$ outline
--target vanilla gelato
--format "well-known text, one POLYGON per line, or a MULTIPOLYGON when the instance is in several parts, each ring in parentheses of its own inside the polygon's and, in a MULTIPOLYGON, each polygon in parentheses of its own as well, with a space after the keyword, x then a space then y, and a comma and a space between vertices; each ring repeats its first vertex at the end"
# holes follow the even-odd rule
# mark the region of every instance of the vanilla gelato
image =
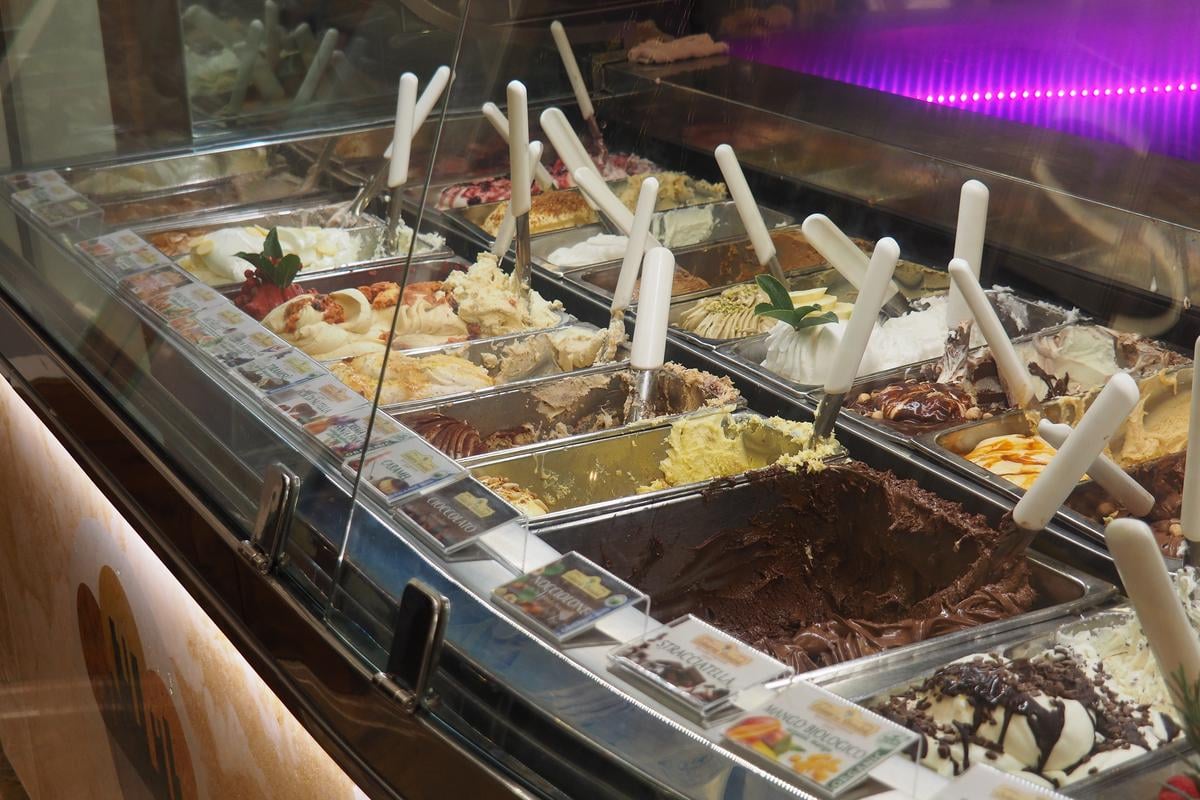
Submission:
MULTIPOLYGON (((260 253, 269 230, 259 225, 220 229, 190 238, 185 255, 178 259, 180 266, 210 285, 222 285, 241 282, 251 265, 236 255, 240 252, 260 253)), ((286 254, 296 254, 300 258, 303 272, 308 272, 332 269, 362 260, 371 254, 362 252, 362 242, 346 229, 309 227, 280 227, 276 229, 282 251, 286 254)))
POLYGON ((380 405, 391 405, 491 387, 495 382, 484 368, 460 356, 438 353, 413 357, 393 352, 388 358, 385 373, 382 354, 366 355, 348 359, 332 365, 329 369, 338 379, 367 399, 374 399, 382 372, 383 384, 379 401, 380 405))
POLYGON ((493 336, 552 327, 558 324, 561 303, 547 301, 535 291, 531 291, 527 302, 519 294, 510 275, 500 269, 497 257, 489 252, 479 253, 477 261, 464 272, 456 270, 449 275, 443 283, 445 289, 453 298, 458 317, 482 336, 493 336))

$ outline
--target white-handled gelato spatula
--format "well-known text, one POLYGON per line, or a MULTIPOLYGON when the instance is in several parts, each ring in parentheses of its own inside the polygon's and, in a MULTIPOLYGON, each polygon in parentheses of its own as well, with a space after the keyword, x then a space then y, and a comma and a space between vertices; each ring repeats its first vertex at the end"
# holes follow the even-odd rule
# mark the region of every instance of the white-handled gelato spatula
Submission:
POLYGON ((784 271, 777 257, 777 251, 768 231, 757 203, 754 198, 733 148, 727 144, 721 144, 714 150, 714 155, 761 266, 767 267, 771 274, 782 284, 787 285, 784 271))
MULTIPOLYGON (((499 258, 504 256, 513 242, 516 231, 516 225, 511 203, 506 208, 490 251, 499 258)), ((540 141, 534 140, 529 145, 530 161, 535 161, 541 157, 544 148, 540 141)))
POLYGON ((1127 373, 1117 373, 1112 376, 1062 445, 1013 509, 1013 522, 1029 534, 1020 549, 1027 545, 1030 537, 1045 527, 1082 477, 1098 458, 1119 426, 1133 410, 1139 398, 1138 386, 1127 373))
POLYGON ((324 33, 311 63, 291 105, 292 111, 301 109, 311 103, 321 80, 329 64, 338 39, 338 30, 331 28, 324 33))
MULTIPOLYGON (((1153 508, 1155 500, 1152 494, 1139 484, 1117 464, 1108 457, 1102 454, 1088 467, 1087 474, 1109 493, 1112 497, 1133 515, 1139 517, 1145 516, 1153 508)), ((1054 448, 1061 448, 1071 433, 1070 425, 1054 423, 1046 419, 1038 421, 1038 434, 1054 448)))
POLYGON ((635 394, 628 421, 635 422, 643 419, 650 410, 658 374, 664 362, 666 337, 675 263, 672 253, 665 248, 657 247, 646 252, 643 266, 637 318, 631 349, 630 361, 636 377, 635 394))
MULTIPOLYGON (((633 222, 633 213, 617 197, 592 167, 582 167, 571 174, 580 189, 594 204, 602 215, 608 218, 616 228, 627 235, 631 234, 633 222)), ((647 232, 646 239, 647 250, 663 246, 647 232)))
POLYGON ((559 108, 552 107, 544 110, 539 118, 543 129, 559 156, 572 174, 581 167, 595 168, 595 164, 578 138, 565 115, 559 108))
POLYGON ((1181 679, 1186 682, 1187 694, 1194 694, 1200 677, 1200 642, 1173 587, 1160 551, 1150 528, 1141 520, 1119 519, 1111 522, 1106 529, 1106 542, 1115 562, 1126 592, 1141 624, 1160 672, 1180 710, 1184 708, 1181 679))
POLYGON ((269 67, 274 68, 278 62, 284 33, 280 25, 280 10, 276 0, 265 0, 264 4, 263 19, 265 38, 265 58, 269 67))
POLYGON ((594 107, 588 92, 571 45, 561 21, 556 20, 551 23, 551 32, 584 121, 587 125, 598 154, 602 160, 607 156, 607 149, 595 113, 594 107))
MULTIPOLYGON (((507 144, 509 140, 509 128, 507 118, 494 103, 489 101, 482 104, 482 114, 507 144)), ((535 181, 543 191, 549 191, 556 188, 556 184, 549 172, 539 159, 533 165, 535 181)))
POLYGON ((532 177, 529 147, 528 101, 526 87, 519 81, 514 80, 507 85, 507 112, 509 128, 509 144, 511 187, 509 206, 513 214, 515 225, 516 258, 513 276, 521 297, 527 299, 530 287, 531 263, 531 240, 529 214, 531 207, 531 189, 532 177))
MULTIPOLYGON (((987 187, 979 181, 971 179, 963 184, 961 191, 953 258, 963 260, 969 266, 978 281, 981 274, 981 265, 989 195, 987 187)), ((947 335, 945 350, 938 382, 950 383, 958 376, 966 362, 974 319, 957 285, 952 282, 947 295, 946 318, 947 335)))
POLYGON ((1010 403, 1017 408, 1028 408, 1036 399, 1031 378, 1027 368, 1018 355, 993 308, 967 263, 957 258, 951 261, 948 269, 952 282, 959 290, 965 302, 976 321, 996 363, 1002 384, 1010 403))
MULTIPOLYGON (((809 242, 845 279, 861 292, 870 259, 839 227, 823 214, 812 214, 802 222, 802 231, 809 242)), ((895 283, 889 282, 887 295, 882 310, 893 318, 909 312, 911 308, 895 283)))
POLYGON ((389 223, 384 239, 389 252, 396 253, 398 249, 398 234, 401 221, 401 192, 409 177, 411 147, 418 80, 412 72, 406 72, 400 77, 395 122, 393 132, 392 153, 389 159, 387 184, 391 192, 389 207, 389 223))
POLYGON ((610 310, 610 321, 607 341, 598 362, 602 363, 614 360, 621 344, 625 338, 624 316, 632 297, 646 249, 650 220, 656 206, 659 184, 656 178, 650 177, 645 179, 640 188, 627 245, 623 258, 610 310))
POLYGON ((900 253, 898 244, 891 237, 885 237, 876 243, 857 299, 843 335, 835 351, 830 370, 816 414, 813 433, 814 439, 825 438, 832 433, 837 415, 855 379, 871 333, 877 322, 900 253))
MULTIPOLYGON (((1186 563, 1195 566, 1200 565, 1200 369, 1196 368, 1194 359, 1191 390, 1189 423, 1181 513, 1181 528, 1188 545, 1185 554, 1186 563)), ((1194 356, 1200 356, 1200 337, 1194 347, 1194 356)))
POLYGON ((260 47, 264 34, 264 27, 260 21, 254 20, 247 26, 245 39, 238 54, 239 64, 226 110, 230 114, 237 114, 242 106, 255 69, 256 63, 260 56, 260 47))

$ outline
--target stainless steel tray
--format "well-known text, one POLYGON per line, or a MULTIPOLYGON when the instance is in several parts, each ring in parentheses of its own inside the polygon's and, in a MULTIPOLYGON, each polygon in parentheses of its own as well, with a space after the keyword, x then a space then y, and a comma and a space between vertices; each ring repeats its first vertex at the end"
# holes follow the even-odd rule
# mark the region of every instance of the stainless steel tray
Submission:
POLYGON ((463 459, 465 466, 496 457, 500 452, 508 456, 542 449, 552 442, 559 445, 589 439, 619 431, 661 424, 705 407, 703 395, 689 390, 670 373, 664 372, 658 380, 676 412, 635 423, 624 422, 625 405, 631 393, 632 375, 625 364, 617 363, 576 376, 556 376, 518 386, 508 386, 491 393, 449 401, 438 399, 416 409, 396 415, 400 422, 407 424, 419 415, 431 413, 443 414, 470 424, 485 439, 494 433, 530 425, 539 431, 538 441, 463 459), (583 419, 611 414, 614 425, 559 437, 554 429, 559 422, 568 427, 577 426, 583 419), (543 401, 546 392, 561 393, 575 382, 587 389, 586 393, 566 407, 548 406, 543 401))
MULTIPOLYGON (((678 564, 664 563, 642 572, 638 556, 650 547, 664 554, 686 554, 720 530, 745 525, 761 508, 779 504, 771 481, 749 480, 723 488, 705 487, 648 504, 606 510, 586 518, 565 520, 549 525, 534 523, 540 537, 560 552, 577 551, 625 579, 635 578, 632 583, 651 594, 653 611, 654 592, 667 589, 678 576, 678 564)), ((863 658, 804 673, 805 677, 834 677, 847 672, 872 672, 887 658, 919 658, 931 655, 939 664, 950 646, 967 644, 988 636, 1075 614, 1112 596, 1116 587, 1032 551, 1027 556, 1035 574, 1034 585, 1040 588, 1036 609, 1015 617, 988 623, 863 658)), ((1001 522, 1001 508, 980 502, 965 491, 957 494, 966 510, 983 514, 994 527, 1001 522)))
MULTIPOLYGON (((244 209, 196 217, 185 224, 179 220, 167 220, 135 226, 133 230, 176 260, 184 255, 170 245, 169 234, 197 235, 227 227, 257 225, 264 227, 322 225, 343 207, 340 203, 300 206, 290 205, 266 208, 244 209)), ((302 271, 298 279, 302 281, 312 275, 368 266, 379 259, 376 254, 380 247, 384 222, 376 217, 365 215, 359 224, 345 228, 361 241, 358 259, 331 270, 302 271)), ((454 256, 439 236, 433 239, 431 233, 421 233, 418 237, 419 245, 413 259, 427 260, 444 259, 454 256)), ((218 284, 219 289, 234 284, 218 284)))
MULTIPOLYGON (((1098 608, 1099 602, 1115 594, 1115 588, 1084 575, 1078 578, 1097 585, 1091 595, 1095 600, 1085 603, 1086 595, 1077 602, 1063 604, 1072 606, 1063 616, 1081 614, 1080 618, 1065 621, 1061 618, 1017 631, 1007 631, 949 645, 938 651, 917 656, 897 650, 877 657, 808 673, 806 678, 843 697, 864 705, 885 701, 889 697, 922 682, 938 669, 955 660, 976 654, 995 653, 1010 657, 1030 656, 1054 646, 1058 631, 1091 630, 1117 622, 1133 610, 1125 603, 1098 608)), ((1186 739, 1182 737, 1148 753, 1070 784, 1057 790, 1070 796, 1087 797, 1101 785, 1108 785, 1154 764, 1172 759, 1188 750, 1186 739)), ((1044 559, 1043 567, 1035 570, 1035 575, 1055 581, 1070 582, 1074 571, 1058 562, 1037 555, 1034 562, 1044 559)))
MULTIPOLYGON (((745 231, 732 200, 694 205, 685 208, 712 207, 715 222, 708 236, 691 244, 703 244, 745 237, 745 231)), ((483 229, 482 225, 499 203, 471 206, 464 209, 454 209, 444 212, 447 218, 474 238, 489 241, 495 237, 483 229)), ((533 235, 535 240, 551 233, 567 231, 589 231, 586 236, 567 241, 572 245, 603 229, 598 223, 579 226, 562 226, 548 229, 533 235)), ((794 221, 790 216, 767 208, 762 208, 764 219, 769 228, 790 224, 794 221)), ((651 232, 657 235, 655 227, 662 224, 659 220, 672 211, 658 211, 652 219, 651 232)), ((577 192, 576 188, 558 191, 577 192)), ((553 270, 547 263, 541 264, 553 270)))
MULTIPOLYGON (((793 291, 818 288, 825 288, 840 301, 853 302, 857 299, 857 290, 834 269, 826 265, 814 268, 794 270, 787 275, 789 287, 793 291)), ((947 273, 941 270, 905 261, 898 263, 896 277, 901 293, 911 300, 932 295, 943 289, 947 273)), ((678 320, 704 299, 721 293, 739 284, 735 283, 718 287, 701 294, 692 295, 687 299, 674 301, 669 312, 669 323, 671 328, 679 337, 707 348, 713 349, 748 337, 720 339, 705 337, 679 327, 678 320)), ((691 264, 701 253, 681 254, 680 258, 691 264)))
MULTIPOLYGON (((416 358, 440 353, 460 356, 484 368, 496 379, 499 374, 504 355, 513 347, 533 346, 538 349, 545 339, 570 327, 577 327, 591 331, 598 330, 593 326, 583 322, 567 326, 561 325, 554 328, 426 348, 403 351, 405 355, 416 358)), ((506 387, 517 387, 531 385, 537 380, 550 376, 589 374, 593 371, 610 369, 608 364, 594 365, 570 372, 565 372, 550 358, 541 358, 518 375, 502 377, 503 382, 483 389, 458 392, 434 398, 424 398, 383 406, 390 413, 406 412, 431 403, 444 403, 459 399, 478 397, 495 393, 506 387)))
MULTIPOLYGON (((668 453, 667 442, 671 427, 670 420, 655 420, 648 426, 604 432, 580 441, 566 441, 525 452, 485 456, 470 461, 470 470, 475 477, 505 477, 542 498, 550 508, 550 513, 530 520, 531 529, 546 528, 568 520, 585 518, 619 509, 629 509, 690 495, 714 482, 706 481, 638 493, 639 488, 661 478, 659 463, 668 453)), ((747 437, 747 441, 770 462, 799 450, 792 439, 781 431, 765 427, 747 437)), ((719 480, 722 487, 735 486, 747 480, 747 473, 719 480)), ((735 419, 762 416, 752 411, 738 411, 733 415, 735 419)), ((846 455, 842 450, 829 460, 841 459, 846 455)))
MULTIPOLYGON (((1078 405, 1059 399, 1044 403, 1028 411, 1014 411, 983 420, 923 434, 912 440, 917 449, 952 470, 988 487, 992 490, 1015 501, 1024 496, 1024 490, 1015 484, 967 460, 965 456, 983 440, 994 436, 1035 434, 1037 421, 1043 418, 1060 423, 1075 424, 1078 420, 1078 405)), ((1056 513, 1056 519, 1065 526, 1095 542, 1104 544, 1104 524, 1064 504, 1056 513)), ((1181 367, 1177 371, 1180 392, 1190 393, 1192 367, 1181 367)), ((1067 504, 1081 491, 1090 486, 1091 481, 1081 481, 1068 499, 1067 504)), ((1086 409, 1095 396, 1095 392, 1081 399, 1086 409)), ((1119 441, 1127 423, 1123 423, 1112 439, 1119 441)), ((1169 567, 1178 567, 1178 559, 1167 559, 1169 567)))
MULTIPOLYGON (((819 386, 802 384, 788 379, 761 366, 766 356, 766 333, 716 346, 715 351, 719 357, 730 362, 734 368, 769 384, 787 393, 806 395, 811 402, 818 402, 822 393, 819 386)), ((1023 298, 1015 298, 1025 306, 1030 316, 1030 328, 1040 330, 1061 323, 1067 312, 1055 312, 1023 298)), ((902 372, 917 368, 933 361, 924 361, 916 364, 861 376, 851 392, 859 392, 863 386, 881 376, 889 376, 898 371, 902 372)), ((901 443, 907 443, 910 437, 899 435, 896 431, 879 425, 879 432, 891 440, 901 443)), ((871 421, 855 415, 856 420, 871 421)))

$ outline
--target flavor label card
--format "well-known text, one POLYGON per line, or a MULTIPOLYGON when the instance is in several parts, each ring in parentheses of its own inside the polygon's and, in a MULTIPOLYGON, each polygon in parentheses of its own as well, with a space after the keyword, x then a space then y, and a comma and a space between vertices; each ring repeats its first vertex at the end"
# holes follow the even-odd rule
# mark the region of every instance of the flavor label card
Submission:
POLYGON ((469 477, 423 495, 401 502, 396 509, 397 516, 416 525, 439 549, 448 554, 461 549, 482 535, 508 524, 520 524, 523 515, 473 478, 469 477))
POLYGON ((204 309, 220 305, 232 305, 218 292, 205 284, 193 282, 177 287, 171 288, 147 298, 145 302, 158 315, 168 320, 193 315, 204 309))
POLYGON ((984 764, 974 764, 964 773, 956 778, 945 788, 933 796, 932 800, 1039 800, 1064 799, 1062 795, 1019 778, 1002 772, 984 764))
POLYGON ((134 273, 161 266, 172 266, 170 259, 131 230, 127 229, 77 243, 76 247, 101 269, 119 278, 134 273))
POLYGON ((101 214, 101 209, 96 204, 77 192, 64 182, 54 182, 50 181, 14 192, 12 196, 13 201, 27 209, 31 214, 49 226, 56 226, 89 216, 101 214))
POLYGON ((792 669, 691 615, 687 615, 651 633, 647 637, 625 644, 610 655, 611 667, 639 680, 698 721, 710 721, 715 717, 732 711, 731 699, 740 691, 793 675, 792 669))
POLYGON ((390 504, 404 497, 463 474, 463 470, 453 461, 418 437, 414 436, 370 450, 363 455, 353 457, 345 462, 344 468, 352 475, 357 473, 361 464, 363 486, 368 486, 386 502, 390 504))
MULTIPOLYGON (((291 349, 288 344, 246 317, 240 315, 245 323, 236 328, 218 327, 214 335, 203 323, 196 322, 195 318, 191 318, 187 321, 193 323, 187 330, 180 333, 193 341, 208 355, 226 367, 233 368, 251 362, 268 354, 281 352, 291 349), (194 335, 199 338, 193 340, 189 338, 194 335)), ((176 327, 173 320, 172 327, 176 327)))
POLYGON ((302 426, 322 417, 346 414, 367 404, 363 398, 331 375, 324 374, 269 395, 270 401, 293 420, 302 426))
POLYGON ((493 600, 529 622, 556 640, 562 642, 585 632, 604 616, 642 600, 643 595, 634 588, 599 567, 576 552, 570 552, 553 562, 502 585, 493 591, 493 600))
POLYGON ((184 272, 173 266, 165 266, 128 276, 121 281, 121 286, 143 301, 161 292, 186 285, 192 283, 192 279, 184 272))
POLYGON ((809 683, 800 680, 755 712, 742 716, 724 731, 724 736, 733 748, 763 763, 777 773, 835 797, 860 783, 876 765, 916 741, 917 734, 809 683))
POLYGON ((262 343, 271 345, 265 349, 254 351, 253 355, 238 362, 243 363, 261 357, 272 350, 289 349, 287 345, 230 304, 221 304, 202 309, 192 316, 176 318, 168 321, 169 326, 182 337, 203 349, 215 346, 216 342, 226 337, 240 335, 263 334, 262 343))
POLYGON ((65 180, 57 170, 42 170, 44 171, 15 173, 5 177, 7 185, 14 191, 18 191, 51 184, 66 184, 65 180))
POLYGON ((326 374, 325 369, 308 356, 298 351, 290 351, 279 354, 269 355, 234 368, 234 375, 258 391, 268 394, 326 374))
MULTIPOLYGON (((341 459, 360 454, 367 441, 367 433, 370 410, 369 405, 344 414, 318 418, 304 425, 305 430, 341 459)), ((376 412, 370 441, 372 449, 399 439, 416 436, 383 412, 376 412)))

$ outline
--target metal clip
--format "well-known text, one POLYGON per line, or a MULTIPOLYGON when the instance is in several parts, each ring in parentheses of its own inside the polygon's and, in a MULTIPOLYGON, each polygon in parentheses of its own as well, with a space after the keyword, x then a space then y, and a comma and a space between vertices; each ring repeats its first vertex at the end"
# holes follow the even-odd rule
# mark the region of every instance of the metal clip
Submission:
POLYGON ((287 534, 290 529, 298 498, 300 479, 283 465, 276 463, 268 467, 260 495, 258 510, 250 539, 241 543, 240 552, 262 575, 268 574, 278 566, 287 534))
POLYGON ((429 702, 430 685, 440 659, 449 609, 449 600, 421 581, 413 578, 406 586, 400 602, 392 643, 385 670, 374 675, 374 682, 408 713, 414 713, 429 702))

